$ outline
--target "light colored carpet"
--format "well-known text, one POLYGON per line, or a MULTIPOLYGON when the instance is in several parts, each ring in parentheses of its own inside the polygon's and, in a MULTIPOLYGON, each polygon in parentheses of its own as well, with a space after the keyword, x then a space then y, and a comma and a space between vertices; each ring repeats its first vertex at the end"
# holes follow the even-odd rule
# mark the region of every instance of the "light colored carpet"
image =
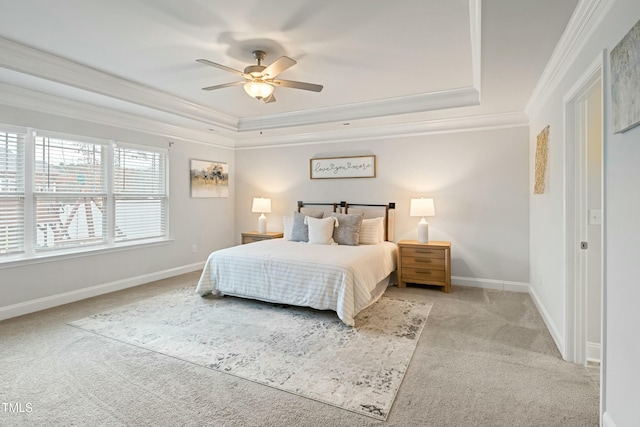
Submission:
POLYGON ((386 419, 426 321, 432 304, 384 297, 356 317, 356 327, 352 328, 342 323, 334 312, 270 304, 252 300, 229 297, 201 297, 195 294, 192 286, 73 321, 70 325, 110 338, 286 391, 378 419, 386 419))
POLYGON ((594 427, 598 426, 599 388, 585 367, 563 361, 529 295, 518 293, 454 286, 449 295, 430 287, 388 288, 386 295, 393 298, 434 303, 387 420, 382 421, 130 345, 96 335, 68 325, 71 321, 196 284, 200 273, 195 272, 0 322, 0 402, 32 404, 30 413, 0 412, 0 425, 15 427, 52 426, 284 426, 473 427, 594 427))

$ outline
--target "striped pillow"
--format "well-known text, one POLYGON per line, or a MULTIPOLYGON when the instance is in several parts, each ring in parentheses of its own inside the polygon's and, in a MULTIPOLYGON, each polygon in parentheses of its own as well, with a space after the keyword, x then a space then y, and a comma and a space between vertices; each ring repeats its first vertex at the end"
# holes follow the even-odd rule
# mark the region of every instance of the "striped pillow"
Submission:
POLYGON ((294 218, 291 216, 287 216, 283 217, 283 226, 284 234, 283 238, 286 240, 290 240, 291 238, 293 228, 293 224, 294 218))
POLYGON ((376 244, 380 243, 384 241, 384 217, 376 217, 378 218, 364 219, 363 218, 360 230, 359 244, 376 244))

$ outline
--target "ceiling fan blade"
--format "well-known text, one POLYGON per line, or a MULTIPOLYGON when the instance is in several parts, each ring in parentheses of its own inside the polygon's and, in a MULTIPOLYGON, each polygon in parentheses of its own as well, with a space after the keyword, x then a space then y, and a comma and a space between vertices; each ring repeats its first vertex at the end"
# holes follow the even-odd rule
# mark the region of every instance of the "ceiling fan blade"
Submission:
POLYGON ((274 94, 272 93, 269 97, 265 98, 263 98, 263 102, 265 103, 269 103, 276 102, 276 99, 274 94))
POLYGON ((323 89, 322 85, 315 84, 288 80, 274 80, 269 82, 279 86, 299 89, 317 92, 319 92, 323 89))
POLYGON ((202 64, 208 65, 211 66, 239 75, 245 77, 245 73, 239 70, 234 69, 214 62, 204 59, 197 59, 196 61, 202 64))
POLYGON ((266 68, 261 73, 264 78, 268 78, 270 79, 275 77, 287 69, 298 63, 296 61, 286 56, 282 56, 266 68))
POLYGON ((237 82, 234 82, 223 84, 212 86, 202 88, 202 90, 204 90, 209 91, 233 86, 242 85, 246 83, 247 82, 241 81, 237 82))

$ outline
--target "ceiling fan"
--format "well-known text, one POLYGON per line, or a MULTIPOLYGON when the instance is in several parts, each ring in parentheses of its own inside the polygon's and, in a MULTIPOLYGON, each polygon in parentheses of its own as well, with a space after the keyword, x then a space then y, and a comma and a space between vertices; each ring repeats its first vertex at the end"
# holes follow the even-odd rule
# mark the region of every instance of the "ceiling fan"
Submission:
POLYGON ((319 92, 323 89, 323 85, 280 79, 274 79, 281 73, 296 64, 297 62, 289 57, 283 56, 278 59, 269 66, 265 66, 261 64, 267 54, 261 50, 255 50, 251 53, 257 61, 257 65, 249 65, 242 71, 238 70, 204 59, 197 59, 197 62, 208 65, 242 76, 246 80, 201 88, 208 91, 234 86, 243 85, 245 90, 249 95, 266 103, 275 102, 276 100, 273 94, 274 88, 276 86, 286 87, 311 91, 319 92))

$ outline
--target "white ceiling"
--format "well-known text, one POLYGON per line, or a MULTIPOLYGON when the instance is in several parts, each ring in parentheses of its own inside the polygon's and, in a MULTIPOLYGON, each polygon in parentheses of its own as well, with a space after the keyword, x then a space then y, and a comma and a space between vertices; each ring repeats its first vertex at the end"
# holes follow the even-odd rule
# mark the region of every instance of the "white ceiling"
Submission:
POLYGON ((329 129, 347 122, 364 127, 374 119, 379 123, 402 123, 446 116, 506 113, 523 110, 578 0, 405 0, 393 2, 386 0, 280 0, 269 2, 254 0, 24 0, 4 2, 0 22, 0 83, 61 96, 149 118, 240 139, 267 128, 275 134, 329 129), (242 77, 195 62, 200 57, 241 70, 255 62, 250 53, 257 48, 267 51, 266 66, 284 54, 299 62, 278 77, 325 85, 321 93, 276 87, 277 102, 265 104, 246 95, 241 85, 213 91, 201 91, 202 87, 236 81, 242 77))

